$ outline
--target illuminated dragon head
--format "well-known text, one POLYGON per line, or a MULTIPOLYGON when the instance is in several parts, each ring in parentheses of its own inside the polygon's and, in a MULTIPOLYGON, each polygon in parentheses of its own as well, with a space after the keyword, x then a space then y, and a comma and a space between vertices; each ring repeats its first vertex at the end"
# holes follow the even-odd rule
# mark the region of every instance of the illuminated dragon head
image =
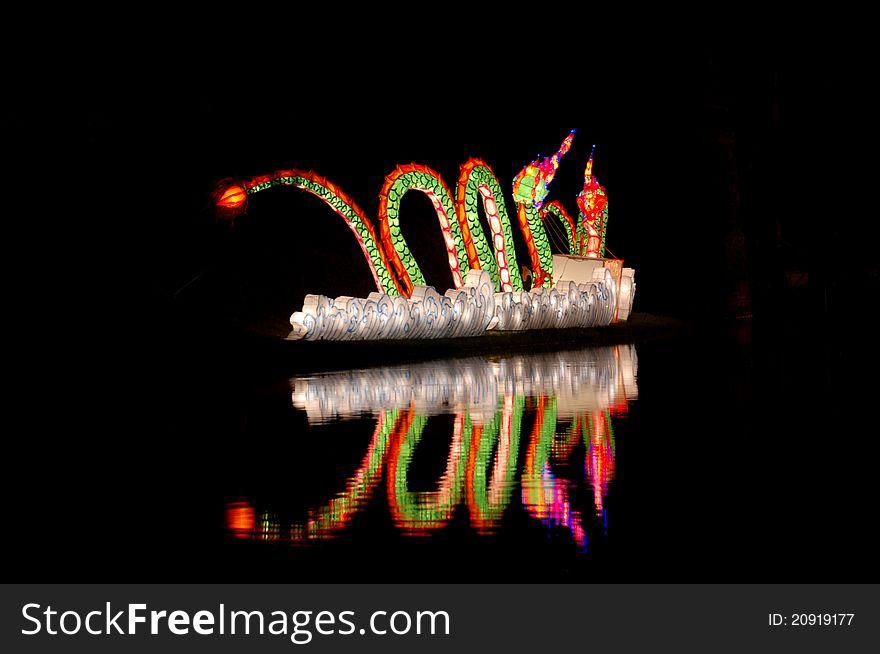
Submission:
POLYGON ((529 203, 539 210, 543 205, 543 203, 549 192, 549 186, 555 176, 560 160, 570 149, 576 130, 572 130, 562 143, 558 151, 551 157, 546 158, 541 161, 540 156, 522 170, 514 180, 513 194, 515 203, 529 203))

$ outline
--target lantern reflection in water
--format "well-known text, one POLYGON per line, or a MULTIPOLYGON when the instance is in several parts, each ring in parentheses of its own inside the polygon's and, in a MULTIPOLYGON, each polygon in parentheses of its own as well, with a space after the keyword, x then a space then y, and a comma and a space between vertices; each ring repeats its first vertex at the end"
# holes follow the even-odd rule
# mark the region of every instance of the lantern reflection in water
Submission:
POLYGON ((357 470, 348 479, 345 489, 322 505, 309 510, 302 519, 282 522, 269 510, 238 499, 227 506, 227 529, 235 536, 298 543, 336 537, 371 500, 380 497, 383 480, 390 517, 403 535, 427 537, 448 525, 461 510, 477 534, 496 533, 506 512, 523 509, 552 530, 564 528, 579 547, 586 549, 589 519, 594 514, 606 529, 606 498, 615 473, 615 443, 611 418, 627 414, 628 402, 636 398, 637 356, 632 344, 555 353, 499 358, 472 358, 311 376, 291 380, 293 406, 306 412, 310 424, 317 427, 337 420, 374 420, 373 436, 357 470), (429 456, 419 450, 427 428, 441 414, 452 415, 445 466, 430 490, 413 490, 425 484, 413 471, 415 458, 429 456), (578 507, 573 489, 584 484, 591 486, 593 502, 578 507), (583 452, 583 463, 573 467, 569 463, 583 452))

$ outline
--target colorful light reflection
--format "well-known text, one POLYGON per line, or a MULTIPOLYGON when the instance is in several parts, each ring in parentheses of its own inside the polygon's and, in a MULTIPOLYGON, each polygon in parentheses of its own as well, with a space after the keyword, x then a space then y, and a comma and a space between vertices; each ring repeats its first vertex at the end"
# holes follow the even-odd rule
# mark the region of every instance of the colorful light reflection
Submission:
POLYGON ((606 532, 607 499, 615 473, 615 443, 612 416, 626 416, 628 403, 637 397, 635 347, 628 345, 552 354, 428 363, 404 367, 339 373, 292 380, 294 406, 304 410, 316 426, 329 419, 364 419, 364 415, 376 415, 373 436, 359 468, 350 477, 344 490, 294 523, 282 524, 268 508, 260 508, 240 499, 227 505, 227 528, 234 537, 297 543, 335 538, 372 499, 384 481, 388 510, 394 525, 407 537, 428 537, 449 526, 457 512, 465 510, 471 527, 479 534, 494 534, 517 497, 528 514, 552 531, 564 529, 579 548, 587 550, 588 534, 606 532), (413 484, 413 461, 422 455, 419 446, 429 422, 442 413, 453 416, 445 467, 431 490, 424 490, 424 480, 413 484), (573 489, 585 484, 592 489, 592 503, 578 507, 573 489), (578 452, 586 453, 582 467, 569 465, 578 452), (410 383, 401 383, 405 373, 410 383))

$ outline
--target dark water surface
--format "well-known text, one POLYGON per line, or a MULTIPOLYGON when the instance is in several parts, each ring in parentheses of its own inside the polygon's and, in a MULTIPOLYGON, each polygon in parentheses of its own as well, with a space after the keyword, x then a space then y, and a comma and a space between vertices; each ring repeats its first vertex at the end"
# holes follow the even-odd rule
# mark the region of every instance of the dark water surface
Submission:
POLYGON ((325 373, 244 374, 213 347, 188 355, 186 346, 163 356, 143 378, 119 385, 135 401, 115 410, 101 393, 89 394, 87 427, 28 439, 28 450, 7 460, 18 469, 17 498, 26 515, 12 540, 23 551, 10 570, 25 580, 181 581, 404 582, 859 582, 877 579, 875 402, 870 338, 797 322, 768 325, 745 320, 723 327, 686 329, 681 334, 612 345, 420 362, 325 373))
POLYGON ((166 545, 215 568, 221 577, 242 580, 405 582, 607 581, 620 582, 860 581, 875 568, 873 461, 875 430, 862 420, 867 394, 849 343, 841 345, 795 325, 758 329, 744 320, 726 328, 689 331, 677 337, 525 355, 475 357, 315 374, 229 387, 206 385, 186 405, 180 438, 197 438, 212 450, 199 469, 190 465, 191 483, 181 483, 167 510, 176 514, 166 545))

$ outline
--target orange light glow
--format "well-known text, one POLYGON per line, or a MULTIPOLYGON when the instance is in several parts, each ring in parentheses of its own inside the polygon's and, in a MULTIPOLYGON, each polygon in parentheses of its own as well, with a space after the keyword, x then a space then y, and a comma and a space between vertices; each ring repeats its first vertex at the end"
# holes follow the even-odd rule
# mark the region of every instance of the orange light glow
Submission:
POLYGON ((226 510, 227 527, 237 538, 248 538, 253 534, 255 527, 255 513, 253 507, 245 502, 234 502, 228 504, 226 510))
POLYGON ((246 201, 247 197, 246 191, 241 186, 230 186, 222 193, 216 203, 218 207, 225 209, 238 209, 242 207, 246 201))

